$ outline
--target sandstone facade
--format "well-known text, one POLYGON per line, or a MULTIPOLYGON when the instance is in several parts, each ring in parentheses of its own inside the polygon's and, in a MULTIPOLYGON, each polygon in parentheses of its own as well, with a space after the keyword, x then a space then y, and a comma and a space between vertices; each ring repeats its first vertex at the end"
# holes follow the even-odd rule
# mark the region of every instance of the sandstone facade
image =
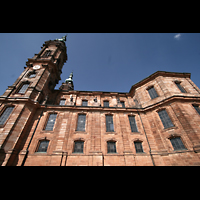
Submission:
POLYGON ((67 59, 67 49, 63 41, 55 40, 51 40, 45 42, 40 52, 30 59, 29 59, 23 72, 13 85, 9 87, 0 98, 0 133, 0 165, 5 166, 96 166, 143 166, 200 165, 200 114, 198 110, 200 103, 200 91, 190 78, 190 73, 179 73, 158 71, 131 87, 130 91, 126 93, 110 92, 84 91, 73 90, 72 82, 63 83, 59 90, 53 90, 60 79, 63 65, 67 59), (42 141, 48 141, 48 145, 46 151, 42 152, 38 150, 42 141), (111 140, 115 144, 116 152, 112 153, 108 151, 108 144, 111 140), (75 145, 76 141, 83 142, 80 152, 75 152, 75 145), (136 121, 131 123, 135 128, 135 132, 131 130, 130 115, 136 121), (142 152, 138 151, 135 146, 137 142, 141 144, 142 152), (83 130, 76 130, 79 123, 85 126, 83 130), (53 124, 52 130, 46 130, 47 124, 53 124), (107 123, 111 123, 112 131, 107 131, 107 123), (85 115, 85 121, 78 120, 80 115, 85 115), (165 116, 161 117, 160 111, 166 110, 165 116), (106 121, 106 116, 111 116, 112 122, 106 121), (12 113, 6 111, 8 107, 13 107, 12 113), (51 113, 56 116, 55 120, 50 120, 51 113), (167 121, 171 121, 171 126, 163 124, 167 121), (104 104, 105 101, 109 102, 109 107, 104 104), (155 98, 150 97, 156 93, 157 94, 155 98), (83 101, 87 102, 87 105, 82 105, 83 101), (150 94, 150 89, 153 90, 154 94, 150 94), (22 87, 26 89, 20 93, 22 87), (60 105, 62 99, 64 103, 60 105), (182 92, 179 87, 184 89, 182 92))

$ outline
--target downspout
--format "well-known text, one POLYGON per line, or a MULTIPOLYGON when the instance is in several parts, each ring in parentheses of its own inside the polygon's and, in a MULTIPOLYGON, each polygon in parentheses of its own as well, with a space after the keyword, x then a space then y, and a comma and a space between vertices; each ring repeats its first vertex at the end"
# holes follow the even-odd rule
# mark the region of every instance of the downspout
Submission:
POLYGON ((21 166, 24 166, 26 160, 28 156, 29 150, 28 150, 31 143, 34 135, 35 133, 39 123, 43 114, 45 107, 46 109, 46 104, 44 109, 43 107, 43 109, 41 113, 38 121, 35 128, 30 140, 28 145, 26 149, 26 153, 22 162, 21 166))
POLYGON ((145 136, 147 140, 147 144, 148 142, 150 156, 153 164, 154 167, 155 165, 152 154, 151 153, 151 149, 148 139, 144 126, 141 118, 140 113, 138 110, 137 108, 137 111, 140 118, 142 125, 145 135, 145 136))

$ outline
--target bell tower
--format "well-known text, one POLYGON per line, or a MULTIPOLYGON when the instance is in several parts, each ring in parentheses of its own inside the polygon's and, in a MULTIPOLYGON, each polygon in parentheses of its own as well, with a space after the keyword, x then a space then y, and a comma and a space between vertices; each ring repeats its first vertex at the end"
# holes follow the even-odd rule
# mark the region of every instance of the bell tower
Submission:
POLYGON ((34 101, 36 101, 42 104, 46 102, 61 78, 62 68, 64 64, 67 60, 67 48, 65 44, 67 36, 64 36, 60 39, 50 40, 45 42, 41 48, 41 51, 32 58, 29 58, 25 65, 28 67, 24 67, 24 71, 22 73, 12 86, 9 86, 5 93, 4 92, 3 97, 28 98, 34 101))
POLYGON ((0 98, 0 166, 11 165, 16 165, 17 162, 22 162, 22 159, 26 153, 26 152, 21 151, 25 142, 30 132, 26 130, 28 130, 30 126, 31 121, 35 115, 39 118, 42 108, 41 104, 46 104, 50 97, 52 100, 56 95, 56 90, 54 90, 55 86, 61 79, 62 68, 64 64, 67 60, 67 48, 65 44, 67 36, 64 36, 60 39, 50 40, 45 42, 41 48, 41 51, 37 54, 35 54, 33 58, 29 58, 24 69, 22 73, 14 83, 13 85, 8 87, 4 94, 0 98))

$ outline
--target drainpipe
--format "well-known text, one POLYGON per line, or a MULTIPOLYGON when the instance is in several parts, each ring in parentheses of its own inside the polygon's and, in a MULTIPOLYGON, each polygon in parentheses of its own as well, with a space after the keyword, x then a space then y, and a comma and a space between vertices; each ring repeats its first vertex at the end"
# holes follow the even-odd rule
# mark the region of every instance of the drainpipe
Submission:
POLYGON ((43 109, 41 113, 38 121, 35 128, 30 140, 26 150, 26 153, 22 162, 21 166, 24 166, 26 160, 28 156, 29 150, 28 150, 31 143, 34 135, 38 126, 39 123, 43 114, 45 107, 46 109, 46 104, 44 109, 43 107, 43 109))
POLYGON ((138 110, 137 108, 137 111, 140 118, 143 128, 147 141, 150 151, 149 149, 150 156, 153 164, 154 167, 155 165, 151 152, 151 149, 148 139, 144 126, 141 118, 140 113, 138 110))

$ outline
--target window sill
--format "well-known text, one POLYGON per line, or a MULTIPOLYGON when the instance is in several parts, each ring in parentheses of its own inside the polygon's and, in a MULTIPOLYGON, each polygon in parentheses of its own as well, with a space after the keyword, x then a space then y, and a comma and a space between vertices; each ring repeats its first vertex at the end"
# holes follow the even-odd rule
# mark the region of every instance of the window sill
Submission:
POLYGON ((107 153, 107 155, 118 155, 117 151, 116 153, 107 153))
POLYGON ((178 149, 174 150, 174 152, 181 152, 189 150, 187 149, 178 149))
POLYGON ((76 134, 87 134, 87 132, 83 131, 77 131, 77 130, 73 133, 76 134))
POLYGON ((105 132, 105 134, 118 134, 114 131, 112 132, 105 132))
POLYGON ((39 133, 53 133, 55 131, 53 130, 43 130, 39 133))
POLYGON ((72 155, 84 155, 84 153, 74 152, 72 152, 72 155))
POLYGON ((135 134, 141 134, 142 136, 142 133, 140 132, 131 132, 130 134, 134 135, 135 134))
POLYGON ((47 152, 35 152, 34 155, 48 155, 47 152))
POLYGON ((163 132, 173 129, 178 129, 178 127, 174 126, 173 127, 165 128, 161 131, 163 132))

